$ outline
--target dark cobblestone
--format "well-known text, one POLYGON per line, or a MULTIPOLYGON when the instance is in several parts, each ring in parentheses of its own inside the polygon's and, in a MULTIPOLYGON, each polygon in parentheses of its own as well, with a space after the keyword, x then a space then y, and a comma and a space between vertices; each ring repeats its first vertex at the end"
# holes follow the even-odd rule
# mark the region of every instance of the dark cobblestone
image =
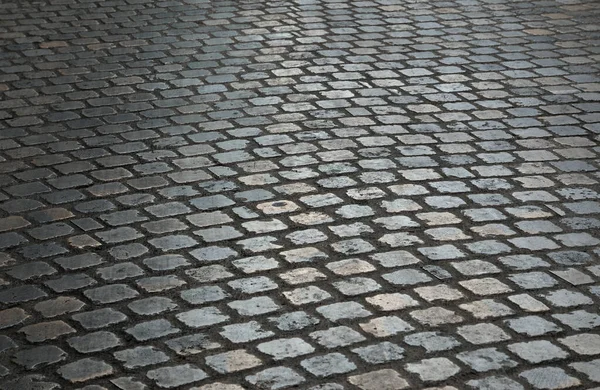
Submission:
POLYGON ((599 337, 600 175, 599 12, 597 1, 352 1, 348 0, 242 1, 46 1, 26 0, 0 3, 0 373, 0 389, 122 389, 184 388, 188 390, 299 389, 312 390, 589 389, 600 389, 599 337))

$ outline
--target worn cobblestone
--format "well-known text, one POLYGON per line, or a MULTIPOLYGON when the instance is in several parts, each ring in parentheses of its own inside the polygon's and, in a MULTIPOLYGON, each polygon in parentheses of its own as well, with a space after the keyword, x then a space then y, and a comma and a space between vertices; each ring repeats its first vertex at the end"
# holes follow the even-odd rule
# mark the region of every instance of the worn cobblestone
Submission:
POLYGON ((0 380, 0 389, 138 390, 164 388, 195 390, 303 389, 314 390, 600 389, 600 264, 600 8, 597 0, 469 1, 321 0, 146 0, 0 1, 0 380))

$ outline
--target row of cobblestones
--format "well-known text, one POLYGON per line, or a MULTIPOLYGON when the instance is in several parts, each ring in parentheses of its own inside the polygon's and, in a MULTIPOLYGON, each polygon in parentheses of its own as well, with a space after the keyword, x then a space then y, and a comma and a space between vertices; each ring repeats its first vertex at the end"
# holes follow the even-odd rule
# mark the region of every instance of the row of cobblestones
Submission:
POLYGON ((597 0, 500 1, 496 0, 281 0, 25 0, 0 2, 0 390, 134 390, 172 388, 191 390, 299 389, 312 390, 449 390, 600 389, 600 5, 597 0))

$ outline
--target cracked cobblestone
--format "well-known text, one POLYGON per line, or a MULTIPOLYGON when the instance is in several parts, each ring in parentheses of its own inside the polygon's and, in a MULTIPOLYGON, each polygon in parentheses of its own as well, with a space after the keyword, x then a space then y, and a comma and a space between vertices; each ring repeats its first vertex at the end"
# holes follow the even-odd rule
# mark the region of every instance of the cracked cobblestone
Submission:
POLYGON ((21 0, 0 3, 0 389, 142 390, 147 389, 217 390, 290 389, 315 390, 600 389, 600 71, 600 7, 597 0, 423 0, 243 0, 21 0))

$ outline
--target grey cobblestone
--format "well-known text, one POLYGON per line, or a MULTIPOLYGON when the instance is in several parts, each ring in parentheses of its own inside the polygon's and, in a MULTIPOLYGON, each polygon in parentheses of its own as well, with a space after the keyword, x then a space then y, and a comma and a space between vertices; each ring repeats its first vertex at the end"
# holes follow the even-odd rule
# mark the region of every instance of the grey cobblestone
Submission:
POLYGON ((148 389, 225 390, 297 388, 306 390, 515 389, 599 388, 600 228, 600 143, 599 10, 597 0, 429 1, 352 0, 231 1, 24 0, 0 3, 0 366, 0 389, 148 389))

